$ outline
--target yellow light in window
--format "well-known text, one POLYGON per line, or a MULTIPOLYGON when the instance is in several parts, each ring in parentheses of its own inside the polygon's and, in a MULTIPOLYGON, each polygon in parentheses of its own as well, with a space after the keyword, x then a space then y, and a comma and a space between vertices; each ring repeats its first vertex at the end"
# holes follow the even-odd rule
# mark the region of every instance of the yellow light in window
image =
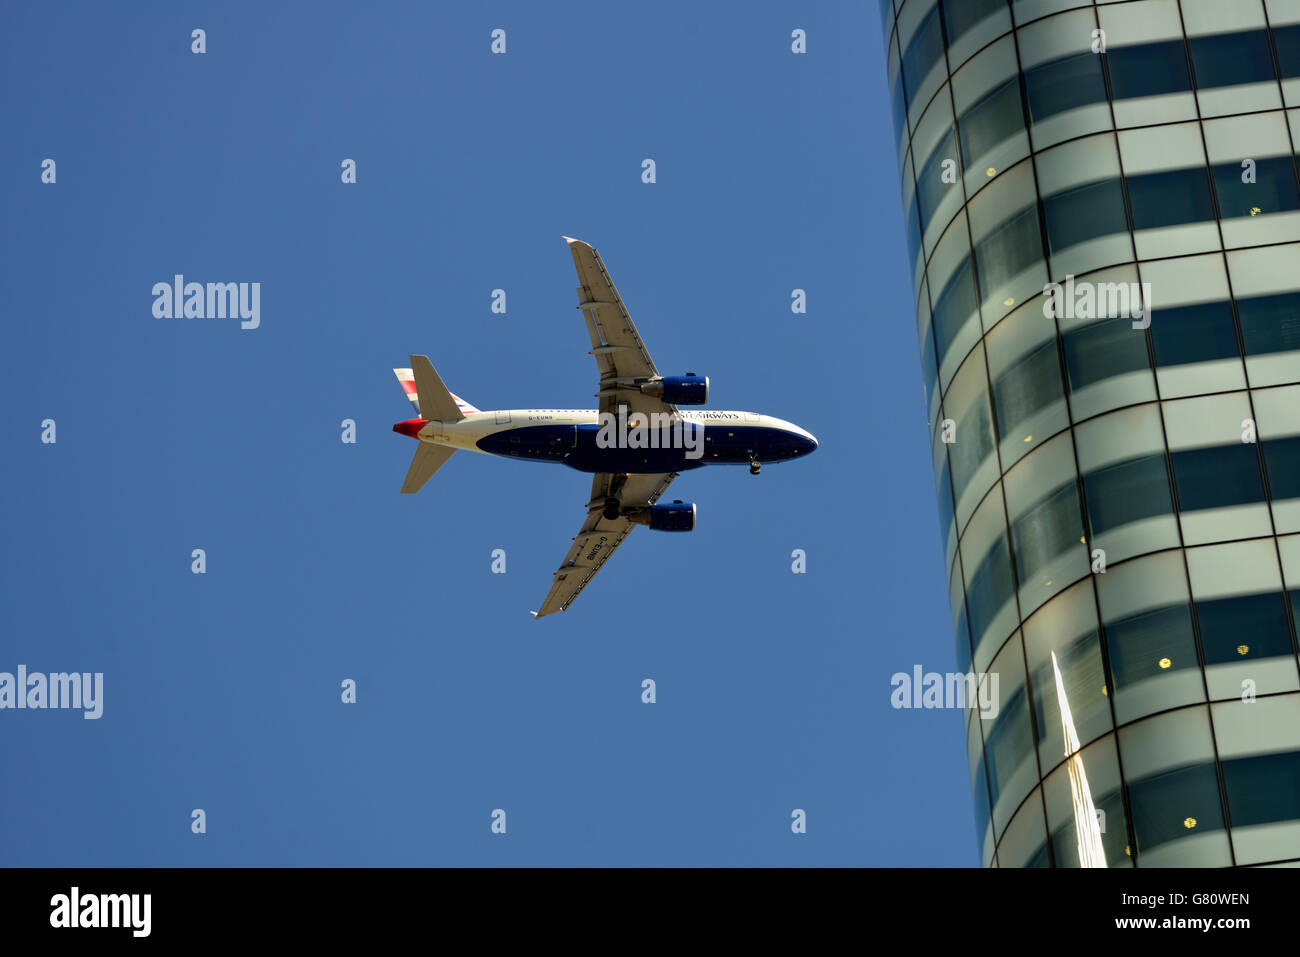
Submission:
POLYGON ((986 175, 991 178, 996 174, 997 170, 993 167, 989 167, 986 171, 986 175))
POLYGON ((1170 668, 1172 664, 1171 660, 1167 657, 1162 657, 1158 662, 1158 666, 1162 669, 1166 669, 1170 668))
POLYGON ((1262 211, 1260 207, 1251 207, 1250 214, 1252 217, 1258 214, 1262 211))
POLYGON ((1085 536, 1081 536, 1081 540, 1080 538, 1081 543, 1086 544, 1086 538, 1085 536))
POLYGON ((1009 297, 1005 299, 1003 304, 1008 307, 1013 306, 1015 302, 1015 297, 1009 297))
POLYGON ((1125 845, 1125 852, 1126 856, 1132 856, 1131 851, 1131 849, 1129 845, 1125 845))
POLYGON ((1103 685, 1101 691, 1101 692, 1104 696, 1108 696, 1108 687, 1105 685, 1103 685))
POLYGON ((1236 650, 1238 654, 1243 656, 1249 653, 1249 646, 1244 644, 1237 646, 1236 650))
POLYGON ((1025 437, 1024 442, 1028 443, 1032 441, 1032 435, 1029 435, 1025 437))
POLYGON ((1197 825, 1197 820, 1193 817, 1189 817, 1184 820, 1183 824, 1186 829, 1194 829, 1197 825))

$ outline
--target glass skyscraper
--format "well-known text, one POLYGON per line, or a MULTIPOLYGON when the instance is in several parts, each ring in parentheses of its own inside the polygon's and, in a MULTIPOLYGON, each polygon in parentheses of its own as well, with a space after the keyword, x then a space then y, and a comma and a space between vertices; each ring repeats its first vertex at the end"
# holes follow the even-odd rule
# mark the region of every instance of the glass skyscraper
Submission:
POLYGON ((979 851, 988 866, 1300 866, 1300 166, 1300 0, 881 0, 901 183, 959 670, 998 675, 995 718, 964 711, 979 851))

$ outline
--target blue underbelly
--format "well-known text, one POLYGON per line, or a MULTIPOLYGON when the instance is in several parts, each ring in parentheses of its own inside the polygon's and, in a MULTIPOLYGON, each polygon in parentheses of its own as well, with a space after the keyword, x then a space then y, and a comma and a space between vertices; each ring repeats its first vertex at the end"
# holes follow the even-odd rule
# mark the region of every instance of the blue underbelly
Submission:
POLYGON ((686 448, 601 448, 597 442, 598 426, 540 425, 505 430, 483 438, 477 444, 480 449, 491 454, 540 461, 560 462, 584 473, 608 472, 649 473, 680 472, 711 464, 747 464, 753 454, 763 462, 778 461, 792 456, 788 434, 782 430, 758 426, 732 425, 705 426, 702 443, 686 448))

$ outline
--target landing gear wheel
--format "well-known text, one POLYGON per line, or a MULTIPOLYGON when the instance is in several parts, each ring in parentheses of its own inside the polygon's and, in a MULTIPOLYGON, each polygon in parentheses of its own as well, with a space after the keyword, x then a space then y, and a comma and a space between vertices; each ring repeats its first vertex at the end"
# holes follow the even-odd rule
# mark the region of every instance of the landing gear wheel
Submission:
POLYGON ((607 520, 613 521, 619 519, 622 513, 621 494, 628 477, 626 473, 620 473, 613 476, 609 484, 603 510, 603 517, 607 520))
POLYGON ((760 474, 760 464, 756 462, 751 462, 749 469, 751 475, 756 475, 760 474))

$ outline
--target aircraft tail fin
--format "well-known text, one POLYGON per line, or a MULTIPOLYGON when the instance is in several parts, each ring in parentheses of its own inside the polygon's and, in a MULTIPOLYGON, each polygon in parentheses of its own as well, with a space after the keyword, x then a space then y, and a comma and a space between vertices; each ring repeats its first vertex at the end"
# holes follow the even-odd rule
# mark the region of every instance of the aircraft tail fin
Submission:
POLYGON ((398 368, 394 368, 393 370, 403 389, 414 408, 417 417, 420 411, 416 386, 412 369, 408 368, 404 369, 398 368))
POLYGON ((412 368, 393 370, 404 390, 421 418, 428 420, 457 421, 469 413, 480 411, 449 392, 427 356, 410 356, 412 368))
POLYGON ((417 493, 456 450, 450 447, 433 445, 425 442, 419 442, 401 490, 405 494, 417 493))

